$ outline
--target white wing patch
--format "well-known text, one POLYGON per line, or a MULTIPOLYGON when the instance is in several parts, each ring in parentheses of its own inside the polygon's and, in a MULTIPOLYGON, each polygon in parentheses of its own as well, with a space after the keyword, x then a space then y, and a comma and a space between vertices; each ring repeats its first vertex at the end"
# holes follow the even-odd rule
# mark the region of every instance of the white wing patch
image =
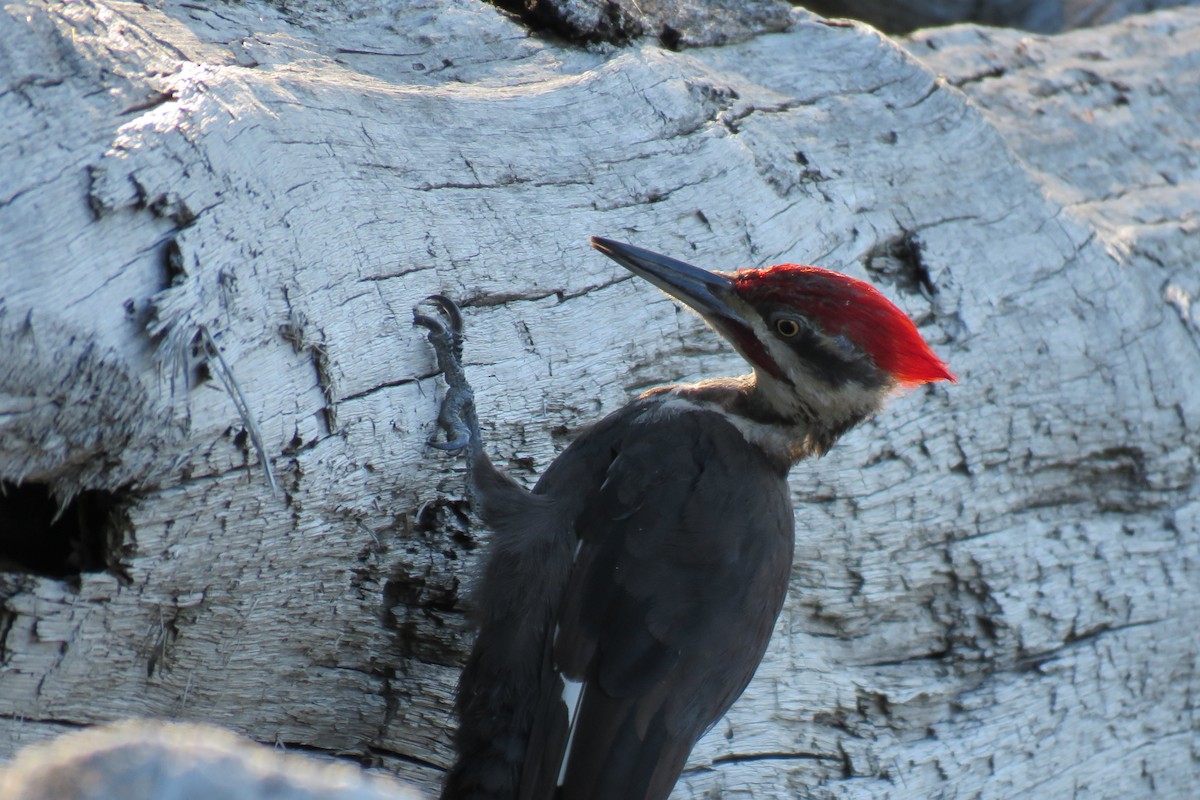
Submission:
POLYGON ((572 680, 560 674, 563 684, 561 697, 567 712, 569 733, 560 764, 556 785, 561 787, 564 783, 576 729, 576 720, 583 694, 584 682, 572 680))

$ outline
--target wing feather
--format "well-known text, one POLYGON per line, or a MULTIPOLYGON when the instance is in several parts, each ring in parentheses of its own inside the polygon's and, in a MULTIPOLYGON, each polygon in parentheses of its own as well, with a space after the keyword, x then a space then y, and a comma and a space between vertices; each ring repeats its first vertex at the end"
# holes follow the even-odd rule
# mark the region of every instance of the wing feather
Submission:
POLYGON ((525 800, 659 800, 669 794, 695 742, 743 690, 760 660, 783 600, 791 565, 792 517, 784 475, 717 412, 687 412, 620 427, 602 444, 611 457, 598 488, 580 504, 572 525, 580 542, 547 646, 541 695, 519 794, 525 800), (572 732, 562 698, 563 678, 584 683, 572 732))

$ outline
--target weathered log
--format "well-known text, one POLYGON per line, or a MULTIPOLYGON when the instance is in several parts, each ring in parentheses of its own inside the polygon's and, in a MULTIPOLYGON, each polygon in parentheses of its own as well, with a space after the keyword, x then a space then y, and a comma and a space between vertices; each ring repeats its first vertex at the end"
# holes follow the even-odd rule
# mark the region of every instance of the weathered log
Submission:
POLYGON ((26 747, 6 770, 0 770, 0 795, 9 800, 159 800, 163 798, 212 798, 222 800, 419 800, 419 793, 385 776, 369 773, 350 764, 319 763, 313 759, 279 753, 210 725, 176 725, 143 721, 132 721, 66 735, 49 744, 26 747))
POLYGON ((27 2, 0 12, 0 482, 0 545, 0 752, 78 727, 136 715, 217 723, 256 739, 379 763, 430 788, 449 755, 450 698, 467 642, 463 591, 486 533, 471 523, 459 463, 426 449, 442 386, 409 309, 432 291, 463 301, 468 318, 466 355, 492 455, 528 481, 585 425, 652 384, 741 369, 740 361, 694 318, 586 248, 587 234, 606 234, 717 269, 787 261, 814 262, 873 280, 915 317, 962 382, 906 396, 822 459, 794 471, 798 542, 793 588, 767 659, 746 695, 698 748, 677 796, 949 797, 1182 796, 1199 780, 1196 722, 1200 548, 1198 243, 1199 11, 1185 8, 1046 40, 962 27, 920 34, 901 47, 871 30, 794 13, 791 30, 720 47, 670 52, 651 42, 587 47, 537 38, 493 7, 463 0, 433 8, 374 4, 27 2), (279 488, 270 490, 254 447, 259 437, 279 488))

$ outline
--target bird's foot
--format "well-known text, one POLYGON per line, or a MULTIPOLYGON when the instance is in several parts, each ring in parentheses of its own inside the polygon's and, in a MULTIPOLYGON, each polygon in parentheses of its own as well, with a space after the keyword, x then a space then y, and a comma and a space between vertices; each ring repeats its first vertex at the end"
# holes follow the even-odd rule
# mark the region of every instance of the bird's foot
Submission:
POLYGON ((481 436, 474 404, 474 395, 462 365, 462 316, 457 304, 443 295, 431 295, 422 302, 435 308, 435 314, 422 313, 420 304, 413 309, 414 324, 428 329, 428 339, 435 352, 438 366, 445 378, 448 388, 439 412, 438 422, 447 437, 445 442, 428 441, 429 446, 456 453, 468 447, 472 456, 482 452, 481 436))

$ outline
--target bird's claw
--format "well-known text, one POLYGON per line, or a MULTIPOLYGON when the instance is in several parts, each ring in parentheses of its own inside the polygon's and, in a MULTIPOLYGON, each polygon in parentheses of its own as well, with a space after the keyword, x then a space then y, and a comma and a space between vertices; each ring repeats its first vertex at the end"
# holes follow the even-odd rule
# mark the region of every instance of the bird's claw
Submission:
MULTIPOLYGON (((440 318, 421 313, 418 306, 413 309, 414 324, 426 327, 430 332, 430 342, 436 336, 446 341, 458 361, 462 359, 462 340, 463 318, 458 305, 444 295, 434 294, 425 298, 422 302, 433 305, 440 314, 440 318)), ((441 359, 439 354, 439 367, 441 367, 441 359)), ((435 344, 435 349, 439 346, 435 344)))
POLYGON ((431 437, 426 442, 427 446, 442 451, 456 453, 468 446, 470 442, 469 436, 461 437, 445 442, 439 442, 435 439, 431 437))
POLYGON ((445 295, 435 294, 422 301, 436 307, 437 315, 423 314, 418 307, 413 309, 414 325, 428 328, 428 340, 434 349, 439 369, 444 375, 448 388, 438 415, 438 422, 448 440, 442 444, 431 439, 426 443, 433 448, 450 452, 459 452, 468 447, 473 455, 481 450, 481 437, 474 405, 474 394, 466 378, 462 363, 462 339, 463 319, 459 307, 445 295))

